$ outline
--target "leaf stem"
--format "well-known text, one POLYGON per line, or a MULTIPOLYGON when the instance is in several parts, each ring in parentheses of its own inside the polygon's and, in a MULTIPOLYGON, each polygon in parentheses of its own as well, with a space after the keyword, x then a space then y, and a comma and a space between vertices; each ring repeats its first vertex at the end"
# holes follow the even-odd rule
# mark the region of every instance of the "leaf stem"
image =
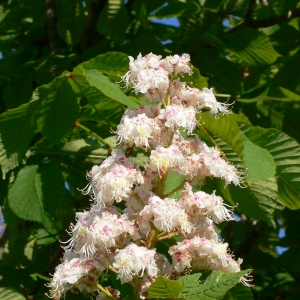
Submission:
POLYGON ((103 286, 98 283, 94 283, 90 281, 86 280, 81 280, 76 284, 73 285, 75 286, 81 283, 91 286, 95 286, 97 288, 103 293, 107 296, 107 298, 114 300, 116 300, 116 298, 110 293, 108 289, 103 287, 103 286))
POLYGON ((172 238, 172 237, 177 235, 180 233, 176 232, 172 232, 174 233, 169 233, 166 235, 162 236, 157 239, 157 241, 162 241, 163 240, 172 238))
POLYGON ((152 225, 151 224, 152 229, 150 233, 148 241, 147 246, 148 249, 152 249, 156 243, 157 241, 157 229, 152 225))
POLYGON ((145 205, 138 195, 137 193, 133 192, 132 191, 131 196, 134 197, 137 201, 137 203, 138 201, 140 205, 141 204, 143 208, 145 205))
POLYGON ((138 300, 140 299, 139 290, 139 278, 140 277, 136 276, 134 278, 134 300, 138 300))
POLYGON ((116 299, 108 290, 104 288, 98 283, 97 282, 96 286, 99 290, 105 294, 109 299, 116 299))

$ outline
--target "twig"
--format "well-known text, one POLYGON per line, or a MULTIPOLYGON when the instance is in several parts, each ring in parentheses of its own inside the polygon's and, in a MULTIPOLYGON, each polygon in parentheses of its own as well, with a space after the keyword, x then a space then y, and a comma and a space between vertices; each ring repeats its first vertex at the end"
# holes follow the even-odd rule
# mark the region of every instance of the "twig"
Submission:
POLYGON ((107 2, 107 0, 92 0, 89 8, 88 15, 84 28, 83 36, 82 40, 81 47, 83 51, 86 51, 96 44, 96 42, 100 40, 101 36, 97 31, 96 27, 97 23, 100 13, 104 7, 107 2))
POLYGON ((46 14, 48 29, 48 33, 49 43, 51 51, 55 53, 59 53, 61 49, 60 47, 58 33, 56 28, 57 18, 55 8, 55 1, 53 0, 46 0, 46 14))

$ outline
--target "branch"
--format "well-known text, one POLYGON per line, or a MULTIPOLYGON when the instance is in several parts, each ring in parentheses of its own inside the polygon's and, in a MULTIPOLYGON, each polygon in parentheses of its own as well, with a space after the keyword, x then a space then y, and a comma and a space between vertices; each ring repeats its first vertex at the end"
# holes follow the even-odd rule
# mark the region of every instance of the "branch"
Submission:
POLYGON ((251 19, 252 14, 253 14, 256 2, 256 0, 250 0, 249 3, 248 9, 246 14, 245 17, 245 22, 249 22, 251 19))
POLYGON ((272 17, 267 19, 257 20, 246 20, 249 10, 248 11, 244 22, 235 27, 227 32, 229 34, 237 31, 240 30, 245 27, 250 27, 254 29, 269 27, 275 25, 280 24, 286 21, 290 20, 294 18, 300 17, 300 8, 295 10, 294 10, 276 17, 272 17))
POLYGON ((96 27, 97 23, 100 13, 106 4, 108 0, 102 1, 104 0, 92 0, 91 4, 90 5, 87 19, 84 28, 83 37, 81 45, 82 51, 86 51, 96 44, 95 43, 99 41, 101 37, 101 36, 97 31, 96 27))
POLYGON ((59 43, 59 39, 56 27, 57 19, 54 0, 46 0, 46 14, 48 29, 48 35, 50 48, 52 52, 59 53, 61 49, 59 43))

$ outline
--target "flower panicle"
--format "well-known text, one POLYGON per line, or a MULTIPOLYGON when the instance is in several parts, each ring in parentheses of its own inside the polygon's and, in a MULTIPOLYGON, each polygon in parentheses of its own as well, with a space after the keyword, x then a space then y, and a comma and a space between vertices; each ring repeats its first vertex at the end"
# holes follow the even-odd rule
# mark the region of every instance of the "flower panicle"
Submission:
MULTIPOLYGON (((230 113, 232 104, 218 102, 212 89, 191 87, 181 80, 184 75, 188 76, 193 73, 189 54, 167 56, 165 59, 152 53, 145 56, 138 55, 137 60, 129 56, 129 70, 121 79, 127 88, 132 88, 136 94, 141 93, 149 100, 149 105, 143 105, 134 109, 127 109, 115 131, 118 149, 113 150, 110 156, 99 165, 94 166, 87 174, 88 185, 79 191, 90 196, 92 204, 89 210, 76 213, 76 223, 71 225, 68 233, 70 237, 67 241, 62 242, 65 253, 61 263, 56 268, 51 281, 48 285, 50 289, 49 297, 58 299, 64 296, 67 291, 75 288, 84 293, 98 293, 96 300, 120 298, 121 294, 111 286, 103 287, 98 284, 99 276, 106 271, 114 272, 122 284, 128 283, 133 287, 136 298, 143 299, 148 298, 148 289, 159 275, 171 279, 177 279, 185 272, 195 270, 217 270, 234 273, 239 272, 242 259, 235 259, 228 249, 228 244, 220 240, 213 225, 226 221, 234 221, 233 214, 234 207, 229 205, 213 190, 211 194, 194 190, 195 184, 203 184, 206 177, 219 178, 225 181, 225 186, 229 184, 242 185, 245 174, 221 156, 221 151, 216 147, 210 147, 193 132, 198 125, 197 116, 205 107, 214 115, 230 113), (139 148, 149 153, 147 162, 142 169, 132 161, 126 152, 128 148, 132 149, 139 148), (159 242, 178 235, 184 237, 183 241, 171 246, 167 253, 159 253, 156 246, 159 242), (171 188, 165 186, 169 174, 175 174, 181 181, 171 188), (167 259, 167 255, 171 256, 172 262, 167 259)), ((250 287, 251 275, 241 277, 241 283, 250 287)))

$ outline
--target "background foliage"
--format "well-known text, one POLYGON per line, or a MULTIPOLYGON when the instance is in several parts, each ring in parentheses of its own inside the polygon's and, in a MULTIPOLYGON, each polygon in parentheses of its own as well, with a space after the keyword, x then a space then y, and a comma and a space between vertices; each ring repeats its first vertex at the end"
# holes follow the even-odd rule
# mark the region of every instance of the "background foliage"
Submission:
MULTIPOLYGON (((214 87, 219 101, 235 102, 233 110, 235 115, 221 116, 216 121, 207 113, 202 114, 198 135, 210 145, 218 144, 228 159, 247 171, 247 188, 242 189, 230 186, 223 191, 223 182, 208 180, 203 188, 208 191, 217 190, 229 204, 239 203, 236 209, 238 221, 219 226, 220 234, 237 256, 244 258, 243 269, 253 269, 255 287, 249 292, 237 286, 227 293, 223 299, 300 299, 300 239, 298 230, 300 225, 300 125, 299 121, 300 105, 300 33, 299 28, 300 2, 293 0, 172 0, 168 1, 156 0, 85 0, 56 1, 52 0, 0 0, 0 162, 1 166, 0 195, 6 226, 0 241, 3 252, 0 264, 0 299, 47 299, 45 285, 62 255, 58 240, 68 239, 65 230, 74 219, 74 212, 88 207, 88 200, 77 189, 86 186, 85 173, 92 165, 101 163, 114 147, 111 130, 116 128, 125 107, 135 107, 144 101, 130 91, 123 93, 116 83, 128 68, 128 55, 136 56, 140 52, 144 55, 150 52, 163 55, 189 53, 195 67, 191 85, 200 88, 205 86, 214 87)), ((145 158, 136 152, 135 162, 143 164, 145 158)), ((66 299, 83 299, 84 296, 68 294, 66 299)), ((103 277, 104 281, 117 281, 112 277, 103 277)))

